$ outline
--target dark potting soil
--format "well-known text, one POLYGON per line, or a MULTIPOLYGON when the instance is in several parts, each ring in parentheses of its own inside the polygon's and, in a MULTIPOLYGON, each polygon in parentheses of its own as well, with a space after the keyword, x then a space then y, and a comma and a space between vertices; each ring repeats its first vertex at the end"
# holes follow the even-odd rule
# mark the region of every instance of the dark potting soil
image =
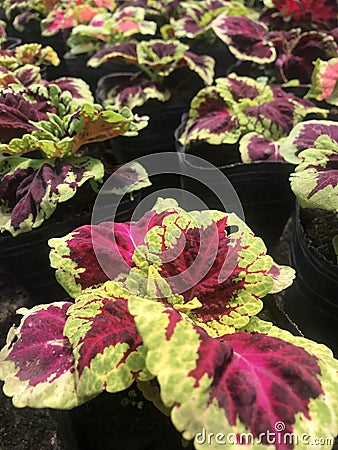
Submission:
POLYGON ((337 257, 332 242, 333 238, 338 234, 338 214, 333 212, 317 209, 309 210, 301 210, 301 220, 304 227, 304 230, 309 239, 312 246, 317 249, 318 253, 324 256, 326 259, 334 264, 337 264, 337 257))

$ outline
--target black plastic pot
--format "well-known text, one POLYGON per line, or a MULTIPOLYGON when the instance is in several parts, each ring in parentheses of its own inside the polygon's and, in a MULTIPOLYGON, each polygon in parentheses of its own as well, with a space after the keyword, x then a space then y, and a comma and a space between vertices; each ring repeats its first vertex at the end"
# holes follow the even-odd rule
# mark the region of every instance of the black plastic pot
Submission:
MULTIPOLYGON (((127 395, 130 390, 112 394, 104 393, 87 403, 70 411, 56 411, 52 413, 59 424, 59 430, 64 450, 174 450, 182 448, 180 434, 171 423, 169 418, 160 411, 150 402, 144 399, 142 394, 133 389, 137 397, 127 395)), ((190 443, 186 448, 192 450, 194 446, 190 443)))
POLYGON ((300 209, 297 204, 296 213, 293 222, 292 239, 290 247, 290 265, 295 268, 297 276, 291 288, 287 290, 285 297, 285 310, 291 318, 301 329, 305 336, 329 346, 335 352, 336 358, 338 355, 338 300, 337 296, 338 288, 338 266, 329 261, 314 248, 304 231, 300 216, 300 209))
MULTIPOLYGON (((76 203, 74 202, 67 202, 59 206, 65 205, 69 208, 69 203, 73 204, 73 213, 69 219, 54 223, 48 223, 48 221, 40 227, 27 233, 14 237, 8 234, 0 236, 0 263, 3 267, 5 272, 9 273, 15 278, 28 294, 31 305, 43 302, 48 302, 58 300, 63 300, 69 296, 66 292, 57 282, 55 276, 55 270, 50 267, 49 258, 50 247, 48 245, 48 240, 53 237, 61 237, 72 231, 77 227, 91 223, 91 212, 84 212, 75 214, 76 208, 76 203)), ((117 212, 115 221, 129 221, 133 211, 136 206, 137 202, 140 198, 140 194, 136 192, 134 202, 128 196, 122 201, 117 212)))
POLYGON ((87 61, 89 60, 90 56, 86 54, 81 54, 75 55, 69 51, 64 54, 64 60, 67 67, 67 71, 69 76, 82 78, 84 80, 89 84, 93 93, 96 91, 99 79, 106 75, 116 73, 127 70, 131 72, 138 70, 133 65, 125 63, 111 62, 103 64, 96 68, 92 68, 87 66, 87 61))
POLYGON ((202 43, 197 40, 193 40, 190 44, 190 50, 195 53, 199 55, 208 55, 214 58, 215 62, 215 73, 214 78, 225 77, 231 72, 232 68, 236 61, 235 57, 229 50, 226 44, 221 41, 222 40, 217 39, 213 44, 207 44, 203 41, 202 43))
POLYGON ((11 37, 7 37, 4 43, 3 42, 3 47, 5 50, 9 50, 13 49, 21 44, 22 42, 20 38, 11 37))
MULTIPOLYGON (((211 184, 215 182, 215 172, 201 167, 193 166, 189 157, 190 153, 207 160, 214 165, 228 178, 240 199, 244 213, 246 222, 258 236, 262 237, 269 250, 272 250, 282 233, 284 227, 294 208, 294 196, 290 188, 289 176, 293 169, 293 165, 282 162, 256 162, 249 164, 239 163, 226 164, 229 153, 233 159, 234 154, 240 155, 238 149, 234 147, 224 146, 201 145, 197 148, 189 148, 189 153, 185 152, 183 145, 179 143, 178 139, 182 132, 184 124, 184 119, 176 134, 176 149, 180 156, 180 160, 183 170, 194 173, 194 178, 182 177, 182 188, 196 195, 211 209, 217 209, 224 210, 224 206, 214 193, 207 189, 198 180, 202 179, 211 184)), ((227 189, 226 184, 223 189, 227 189)))
MULTIPOLYGON (((182 114, 189 109, 191 96, 173 96, 170 100, 163 102, 155 100, 150 100, 140 107, 135 107, 132 111, 141 116, 146 115, 150 117, 149 123, 147 127, 139 132, 138 136, 132 138, 120 136, 113 139, 110 146, 119 164, 128 162, 145 155, 166 151, 175 151, 175 143, 174 132, 180 122, 182 114)), ((102 77, 99 81, 96 93, 97 100, 102 103, 106 98, 108 93, 117 83, 121 83, 136 74, 132 72, 127 73, 125 72, 102 77)))

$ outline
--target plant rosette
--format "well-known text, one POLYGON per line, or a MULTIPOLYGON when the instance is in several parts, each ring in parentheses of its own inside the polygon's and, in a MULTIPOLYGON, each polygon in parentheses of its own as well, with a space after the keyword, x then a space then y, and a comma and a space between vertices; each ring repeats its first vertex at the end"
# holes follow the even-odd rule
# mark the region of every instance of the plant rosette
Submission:
MULTIPOLYGON (((104 174, 104 166, 102 162, 85 151, 89 144, 102 142, 120 135, 134 135, 147 124, 147 118, 137 118, 126 107, 119 112, 112 107, 104 108, 90 101, 91 95, 89 88, 82 80, 61 79, 60 86, 52 83, 43 84, 39 83, 31 84, 27 87, 17 84, 10 84, 1 91, 3 110, 0 126, 2 136, 0 150, 2 156, 0 160, 1 186, 1 232, 8 231, 14 236, 38 227, 53 214, 58 204, 70 200, 84 183, 89 181, 95 191, 102 181, 104 174)), ((35 70, 28 68, 29 74, 35 70)))
POLYGON ((202 41, 214 44, 217 40, 217 36, 214 32, 213 25, 214 21, 221 15, 228 17, 245 15, 253 18, 258 17, 258 13, 252 9, 247 7, 243 1, 239 0, 224 1, 212 0, 204 0, 199 2, 191 1, 185 1, 180 4, 180 13, 178 18, 171 18, 169 23, 162 26, 161 30, 162 36, 166 39, 175 37, 177 39, 188 39, 191 47, 202 41))
MULTIPOLYGON (((71 409, 106 391, 113 393, 125 390, 136 380, 144 386, 157 380, 160 395, 153 396, 154 402, 169 410, 172 422, 185 439, 194 441, 195 449, 202 448, 199 433, 252 433, 253 439, 261 440, 260 448, 291 449, 276 441, 272 447, 263 432, 273 431, 276 423, 282 422, 287 433, 334 437, 338 430, 338 422, 335 412, 338 406, 337 362, 328 348, 303 338, 297 337, 255 317, 262 307, 261 298, 270 292, 277 292, 291 284, 294 274, 292 269, 278 265, 267 255, 263 241, 233 214, 210 211, 185 212, 170 200, 161 201, 138 222, 117 224, 107 223, 80 228, 64 238, 51 240, 51 262, 59 270, 59 279, 75 298, 75 302, 50 303, 19 311, 23 316, 19 327, 10 329, 5 347, 1 351, 0 377, 5 381, 4 393, 13 398, 14 406, 21 407, 71 409), (118 273, 119 267, 130 268, 112 281, 108 280, 94 255, 93 245, 95 241, 105 247, 106 265, 118 273)), ((295 443, 291 448, 302 449, 302 445, 295 443)), ((211 448, 221 448, 216 441, 211 448)))
POLYGON ((272 84, 276 80, 285 83, 295 79, 300 83, 310 83, 313 70, 313 63, 318 58, 326 61, 338 56, 338 49, 334 37, 330 32, 318 31, 304 31, 298 28, 287 31, 279 30, 271 31, 265 23, 245 16, 231 17, 220 15, 213 23, 212 27, 218 38, 227 45, 229 50, 238 59, 233 69, 240 73, 244 70, 256 71, 257 76, 266 76, 272 84), (251 65, 242 63, 250 61, 251 65))
POLYGON ((0 49, 0 65, 2 68, 6 68, 10 70, 14 70, 18 68, 26 65, 45 66, 49 65, 58 66, 60 61, 56 52, 49 46, 44 47, 40 44, 36 43, 30 43, 17 46, 12 49, 0 49))
POLYGON ((235 74, 230 74, 227 78, 217 78, 214 85, 205 88, 198 92, 191 102, 188 118, 179 140, 186 152, 190 152, 194 145, 203 144, 209 144, 208 151, 212 160, 213 146, 217 152, 217 146, 227 145, 240 149, 235 156, 229 152, 227 163, 239 162, 239 154, 243 163, 247 163, 262 160, 269 161, 282 161, 279 151, 280 144, 289 133, 293 126, 305 119, 308 114, 315 114, 325 117, 329 111, 317 107, 310 101, 301 99, 284 91, 280 86, 271 86, 248 77, 240 77, 235 74))
POLYGON ((67 43, 71 50, 71 54, 78 54, 85 53, 89 55, 99 50, 103 47, 128 41, 135 35, 155 35, 157 27, 157 23, 146 19, 146 9, 130 5, 122 8, 117 7, 114 12, 108 12, 95 15, 87 25, 78 25, 73 28, 67 43))
POLYGON ((114 87, 107 95, 106 103, 120 106, 127 106, 132 109, 144 105, 148 100, 152 99, 162 102, 169 100, 174 95, 184 95, 184 91, 189 89, 189 85, 194 84, 194 73, 207 85, 212 84, 214 72, 214 59, 206 55, 197 55, 190 51, 188 46, 178 41, 151 40, 140 42, 133 41, 111 46, 100 51, 87 62, 89 66, 95 68, 106 62, 115 61, 122 61, 138 67, 140 73, 131 75, 130 79, 114 87), (185 72, 182 80, 178 74, 174 84, 170 86, 170 79, 175 76, 179 69, 188 68, 189 76, 185 72))
POLYGON ((112 11, 116 8, 116 4, 115 0, 69 0, 61 2, 59 0, 55 6, 41 22, 42 36, 52 36, 62 30, 70 30, 79 25, 86 25, 98 14, 103 14, 112 11))

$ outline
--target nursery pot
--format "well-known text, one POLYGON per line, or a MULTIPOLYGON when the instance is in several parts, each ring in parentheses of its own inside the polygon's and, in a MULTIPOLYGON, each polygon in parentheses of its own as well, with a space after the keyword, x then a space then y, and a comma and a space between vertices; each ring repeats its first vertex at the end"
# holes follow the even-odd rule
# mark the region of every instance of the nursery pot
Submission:
POLYGON ((203 40, 202 42, 198 39, 186 42, 190 45, 190 50, 195 53, 199 55, 208 55, 214 58, 215 61, 214 78, 225 77, 231 72, 232 68, 236 61, 236 57, 230 52, 227 45, 218 38, 215 43, 207 43, 203 40))
MULTIPOLYGON (((188 150, 193 154, 207 160, 220 170, 228 179, 237 193, 243 209, 246 222, 255 233, 262 238, 271 252, 278 240, 289 217, 293 211, 294 203, 294 196, 290 188, 288 178, 293 169, 293 165, 283 162, 262 161, 249 164, 239 163, 226 164, 227 153, 240 155, 238 149, 230 148, 222 145, 216 146, 206 144, 188 150)), ((210 176, 207 169, 193 165, 184 147, 178 140, 185 126, 184 121, 176 131, 176 149, 179 154, 180 163, 184 171, 191 171, 196 174, 194 178, 182 177, 182 188, 198 196, 211 209, 217 209, 224 210, 224 206, 214 193, 203 186, 199 181, 199 176, 208 183, 215 177, 214 170, 210 169, 210 176)))
MULTIPOLYGON (((145 115, 149 117, 149 123, 147 127, 140 131, 136 137, 128 137, 118 136, 111 141, 111 148, 119 164, 126 163, 144 155, 156 153, 164 151, 174 151, 175 145, 174 131, 180 123, 181 115, 189 109, 190 97, 178 96, 174 96, 166 102, 161 102, 150 98, 143 106, 133 108, 133 112, 141 116, 145 115)), ((105 76, 100 79, 98 85, 96 93, 97 100, 103 104, 110 90, 117 84, 123 83, 136 74, 132 72, 125 72, 105 76)))
MULTIPOLYGON (((89 402, 70 411, 57 411, 53 412, 59 426, 59 433, 63 446, 63 450, 147 450, 151 449, 166 450, 183 449, 181 436, 171 423, 170 419, 155 407, 152 402, 146 400, 136 387, 132 386, 129 390, 111 394, 104 392, 89 402)), ((193 446, 190 442, 186 449, 193 450, 193 446)))
POLYGON ((317 341, 322 342, 331 347, 337 358, 338 354, 338 335, 337 331, 338 323, 338 301, 337 297, 338 287, 338 266, 327 260, 312 244, 304 229, 301 219, 301 210, 298 204, 293 222, 292 239, 290 246, 290 265, 296 269, 296 278, 291 288, 286 291, 285 300, 285 310, 290 317, 301 329, 305 336, 317 341))
MULTIPOLYGON (((0 263, 6 271, 16 278, 29 296, 31 305, 43 302, 47 302, 64 299, 68 297, 67 293, 56 280, 55 275, 55 270, 50 267, 49 256, 50 248, 48 245, 48 240, 53 237, 60 237, 64 236, 78 227, 84 225, 91 224, 91 211, 80 212, 75 202, 69 201, 64 204, 59 205, 58 217, 63 217, 62 211, 65 212, 64 206, 67 210, 71 209, 71 214, 67 214, 68 219, 51 223, 47 220, 42 226, 31 231, 14 237, 9 234, 0 236, 0 263), (75 213, 77 208, 78 214, 75 213)), ((135 201, 131 201, 129 197, 123 199, 116 214, 115 221, 129 221, 133 211, 140 197, 140 193, 135 193, 135 201)))
POLYGON ((20 38, 11 37, 7 37, 3 44, 3 48, 6 50, 11 50, 20 45, 21 45, 22 42, 20 38))
MULTIPOLYGON (((175 144, 174 131, 180 122, 181 114, 189 108, 190 97, 185 97, 175 96, 165 102, 161 102, 153 99, 147 101, 143 106, 133 108, 133 112, 141 116, 149 116, 149 123, 147 127, 140 131, 138 135, 134 137, 128 137, 118 136, 110 141, 109 150, 114 156, 118 164, 123 164, 134 160, 143 156, 159 153, 175 151, 175 144)), ((134 75, 134 73, 121 73, 119 74, 106 75, 99 80, 96 96, 99 102, 104 103, 108 93, 117 83, 120 83, 134 75)), ((160 189, 180 187, 180 177, 176 174, 164 174, 150 177, 153 186, 142 190, 143 196, 160 189)))
POLYGON ((94 93, 97 88, 98 83, 99 79, 105 75, 117 73, 123 71, 128 67, 128 70, 132 72, 137 70, 133 65, 125 63, 113 62, 105 63, 100 66, 96 68, 87 67, 87 63, 90 57, 87 53, 79 54, 72 54, 69 50, 64 56, 64 60, 66 65, 68 74, 69 76, 81 78, 88 83, 93 93, 94 93))

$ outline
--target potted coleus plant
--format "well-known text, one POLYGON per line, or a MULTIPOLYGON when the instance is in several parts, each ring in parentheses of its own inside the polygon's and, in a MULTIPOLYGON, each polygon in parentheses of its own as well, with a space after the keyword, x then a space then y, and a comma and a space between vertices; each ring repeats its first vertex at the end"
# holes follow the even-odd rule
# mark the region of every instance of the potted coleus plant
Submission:
POLYGON ((40 44, 36 43, 30 43, 16 46, 12 49, 0 49, 0 67, 5 69, 14 70, 26 65, 40 66, 43 68, 49 65, 58 66, 60 63, 57 53, 49 46, 44 47, 40 44))
MULTIPOLYGON (((109 175, 114 169, 113 161, 105 160, 101 149, 92 148, 93 143, 101 143, 119 134, 132 135, 139 129, 146 125, 146 118, 139 119, 125 108, 119 112, 112 107, 104 109, 99 105, 93 103, 89 88, 82 80, 70 79, 62 79, 54 82, 35 83, 24 86, 13 82, 1 90, 0 95, 2 110, 0 121, 0 134, 1 138, 0 151, 0 209, 1 213, 0 228, 4 234, 1 240, 1 257, 7 267, 16 273, 18 255, 22 261, 26 258, 27 269, 22 275, 22 280, 31 291, 31 295, 37 297, 42 294, 40 282, 40 270, 47 272, 43 274, 45 284, 50 284, 51 289, 56 285, 53 274, 46 271, 48 258, 47 239, 55 233, 59 235, 79 224, 88 222, 98 186, 103 181, 105 174, 109 175)), ((37 68, 25 66, 26 72, 23 78, 27 83, 27 77, 31 76, 37 68)), ((134 170, 136 177, 130 179, 136 182, 138 172, 145 173, 139 165, 135 165, 134 170)), ((132 206, 127 204, 125 214, 124 221, 131 212, 132 206)), ((136 190, 147 184, 141 183, 136 190)))
MULTIPOLYGON (((17 407, 70 409, 89 401, 103 392, 117 393, 126 390, 136 380, 141 390, 163 410, 167 410, 175 427, 186 440, 193 440, 196 449, 205 447, 205 438, 218 435, 212 448, 218 448, 227 437, 249 433, 256 448, 267 449, 304 448, 303 442, 281 443, 289 434, 330 438, 322 448, 330 448, 338 429, 336 411, 338 404, 336 373, 338 365, 330 350, 324 346, 291 334, 255 317, 262 307, 261 297, 289 286, 294 275, 292 268, 278 266, 267 254, 263 241, 233 214, 210 211, 185 212, 172 202, 161 201, 138 222, 120 224, 104 223, 92 227, 82 227, 64 238, 52 240, 52 264, 63 274, 59 279, 75 297, 75 302, 54 302, 19 311, 23 316, 19 327, 10 329, 6 345, 1 351, 0 376, 5 382, 4 391, 17 407), (108 265, 111 271, 105 278, 99 263, 101 256, 118 266, 108 265), (108 252, 94 257, 94 247, 102 248, 102 244, 108 252), (276 437, 272 445, 267 436, 270 432, 276 437), (117 278, 107 281, 114 271, 117 278), (60 265, 63 255, 66 263, 60 265)), ((149 439, 149 430, 145 428, 147 448, 174 448, 170 442, 155 442, 149 439)), ((89 421, 85 408, 83 418, 87 426, 81 433, 96 433, 96 445, 102 441, 89 421)), ((105 420, 117 414, 124 407, 120 405, 108 414, 96 413, 104 423, 102 429, 109 429, 105 420)), ((237 442, 236 448, 247 448, 248 441, 237 442)), ((142 435, 138 434, 137 439, 142 444, 142 435)), ((119 440, 120 448, 127 447, 119 440)))
MULTIPOLYGON (((183 156, 188 153, 204 158, 218 167, 230 179, 242 202, 247 221, 256 233, 263 236, 269 246, 277 240, 292 209, 293 196, 289 188, 288 176, 292 169, 292 165, 284 163, 279 153, 279 141, 286 137, 294 125, 310 114, 327 115, 327 110, 318 108, 311 102, 287 93, 279 86, 270 86, 248 77, 241 77, 231 73, 227 78, 217 78, 214 85, 203 89, 192 99, 188 116, 184 118, 176 134, 177 146, 183 166, 191 163, 183 156)), ((200 188, 194 181, 186 180, 185 185, 188 190, 197 193, 200 188)), ((209 193, 205 192, 202 198, 209 207, 215 207, 209 193)))
POLYGON ((62 57, 67 49, 65 40, 60 33, 52 37, 44 37, 41 33, 41 20, 50 13, 58 2, 58 0, 45 1, 37 0, 32 1, 20 0, 2 0, 1 5, 6 16, 8 33, 10 36, 19 37, 23 43, 30 43, 34 42, 46 46, 51 46, 57 52, 58 56, 61 60, 61 65, 57 68, 51 67, 47 68, 51 78, 58 76, 65 75, 65 67, 62 61, 62 57))
POLYGON ((118 8, 113 12, 108 12, 95 15, 87 25, 78 25, 73 28, 67 43, 71 50, 65 54, 65 58, 70 75, 79 76, 85 79, 95 91, 97 82, 100 77, 109 73, 118 72, 121 66, 115 63, 106 64, 99 68, 87 65, 89 57, 101 49, 110 45, 129 41, 133 36, 154 35, 157 28, 157 23, 146 19, 146 10, 140 7, 131 5, 118 8))
POLYGON ((327 0, 320 2, 312 0, 305 2, 300 2, 296 0, 274 0, 265 2, 265 8, 260 15, 260 19, 268 23, 272 27, 279 29, 289 29, 299 27, 305 30, 331 30, 337 26, 336 9, 336 4, 335 0, 327 0))
POLYGON ((291 263, 296 269, 299 275, 293 288, 295 292, 286 299, 286 307, 288 312, 303 329, 308 336, 317 337, 321 332, 325 338, 325 342, 332 342, 334 349, 338 352, 338 342, 336 337, 337 315, 337 308, 336 295, 338 284, 338 276, 336 243, 338 232, 338 123, 333 121, 306 121, 295 126, 288 137, 281 145, 281 153, 286 160, 297 165, 290 177, 291 187, 298 201, 296 213, 293 225, 293 236, 291 244, 291 263))
POLYGON ((325 61, 317 59, 314 64, 314 69, 312 75, 310 88, 305 96, 308 98, 314 99, 318 102, 325 105, 325 107, 331 109, 328 118, 333 120, 338 118, 338 57, 325 61))
POLYGON ((235 60, 214 31, 213 24, 219 15, 227 16, 246 16, 254 18, 258 18, 258 13, 252 9, 247 7, 243 1, 232 0, 230 1, 208 0, 198 1, 185 1, 180 4, 180 14, 176 17, 171 17, 169 23, 162 26, 161 31, 163 38, 167 39, 171 38, 175 38, 188 43, 194 52, 201 54, 208 54, 215 58, 216 64, 215 70, 216 76, 226 76, 229 71, 229 67, 234 64, 235 60))
POLYGON ((105 105, 127 106, 137 113, 150 115, 151 119, 148 129, 138 137, 138 142, 130 141, 130 144, 121 138, 114 141, 114 147, 120 149, 121 162, 125 162, 136 157, 149 153, 166 150, 172 151, 174 143, 173 131, 179 123, 181 114, 186 110, 192 97, 202 86, 211 84, 213 80, 214 68, 214 60, 209 56, 200 56, 190 51, 188 46, 176 40, 151 40, 140 42, 132 41, 107 47, 91 57, 88 63, 91 67, 95 68, 108 61, 121 61, 130 63, 139 70, 135 73, 130 72, 107 75, 100 80, 97 92, 98 99, 105 105))
POLYGON ((221 15, 213 22, 212 27, 217 36, 227 45, 230 52, 236 57, 237 61, 233 68, 238 74, 254 73, 258 76, 267 76, 271 83, 276 81, 286 83, 296 79, 298 83, 305 84, 310 83, 313 70, 313 62, 318 58, 328 60, 338 56, 338 48, 333 35, 328 31, 304 31, 300 28, 292 29, 288 31, 278 30, 271 31, 265 23, 245 16, 235 17, 229 17, 221 15))

